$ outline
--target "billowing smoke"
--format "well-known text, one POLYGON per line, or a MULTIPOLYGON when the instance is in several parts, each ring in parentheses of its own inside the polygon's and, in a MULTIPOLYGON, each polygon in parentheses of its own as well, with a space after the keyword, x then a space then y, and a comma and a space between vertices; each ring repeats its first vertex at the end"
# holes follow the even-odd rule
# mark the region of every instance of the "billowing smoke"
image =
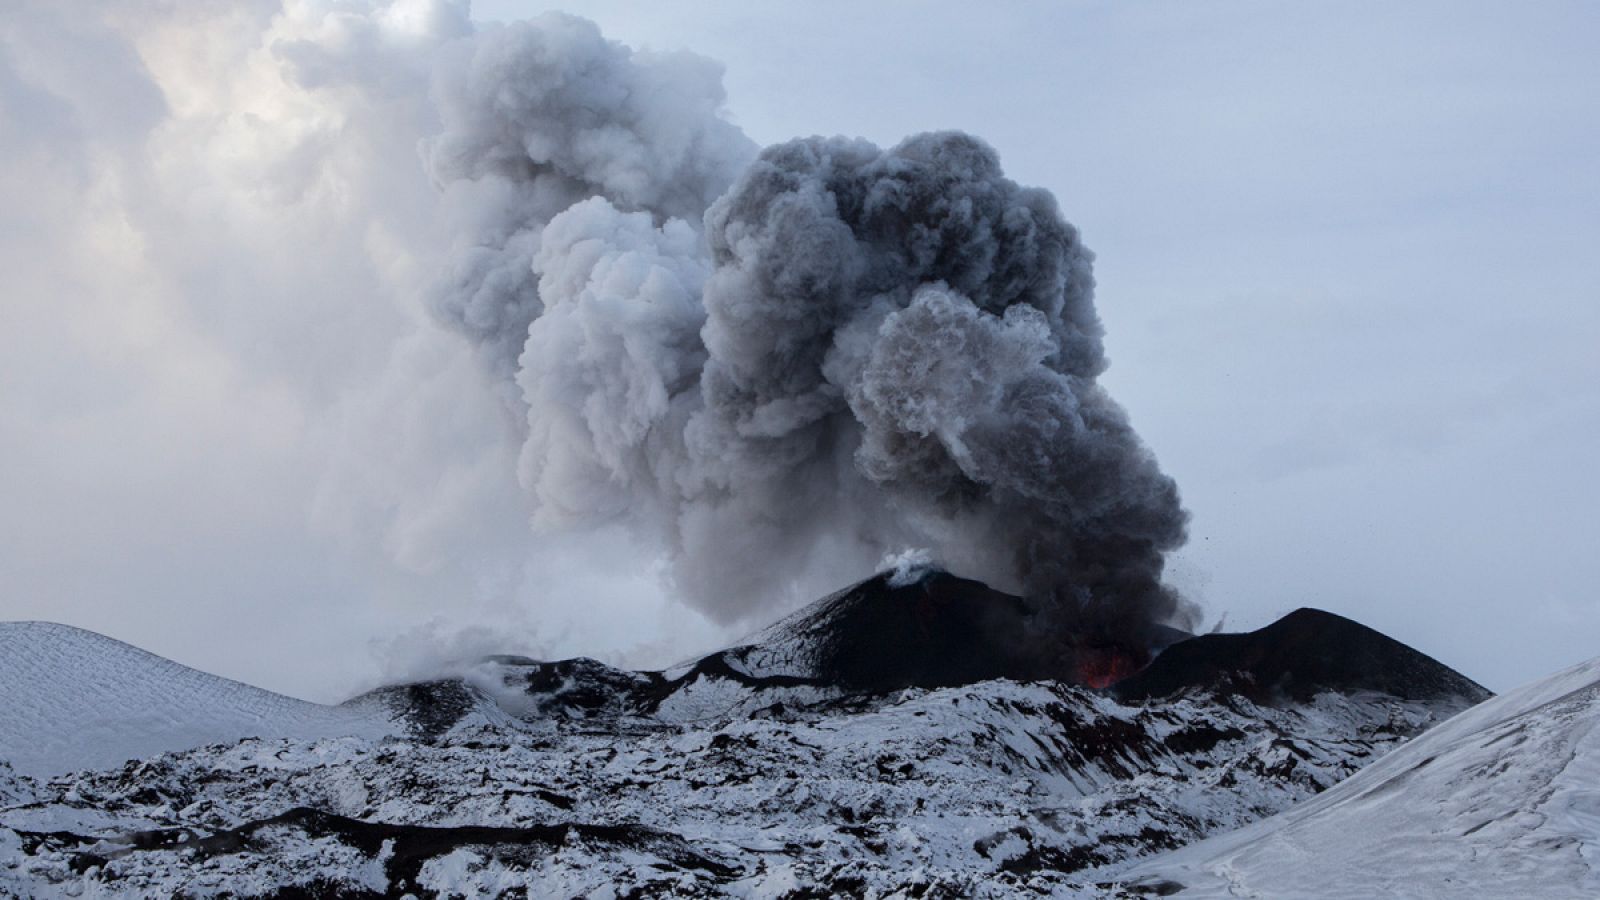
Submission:
POLYGON ((429 297, 431 308, 441 319, 484 345, 493 364, 512 373, 532 322, 544 308, 532 263, 544 226, 563 211, 591 197, 604 198, 629 211, 696 222, 754 153, 753 143, 720 115, 724 100, 720 66, 693 54, 643 54, 605 39, 590 21, 550 12, 538 18, 487 30, 443 47, 436 64, 432 91, 443 128, 421 145, 428 173, 442 189, 458 227, 454 260, 429 297))
POLYGON ((1163 555, 1183 543, 1185 519, 1176 490, 1096 379, 1105 366, 1089 253, 1049 193, 1005 179, 993 149, 961 132, 916 135, 888 151, 861 140, 808 138, 770 147, 754 157, 750 142, 724 118, 718 68, 694 56, 641 54, 604 40, 589 22, 552 15, 451 43, 440 56, 432 88, 443 130, 423 143, 426 166, 461 226, 449 265, 428 296, 435 315, 473 340, 526 416, 518 471, 540 528, 580 527, 626 521, 647 544, 667 549, 673 583, 688 602, 720 621, 740 621, 824 580, 837 585, 864 574, 888 552, 924 547, 951 569, 1047 602, 1045 608, 1102 625, 1172 619, 1180 600, 1161 583, 1163 555))
POLYGON ((31 516, 10 558, 18 572, 82 539, 86 522, 111 528, 97 546, 168 562, 135 592, 114 566, 58 564, 21 589, 65 606, 75 597, 180 596, 217 619, 195 633, 233 633, 246 607, 295 644, 309 633, 370 636, 446 610, 444 629, 482 624, 525 642, 652 665, 754 623, 874 572, 888 555, 922 558, 1098 621, 1161 619, 1176 602, 1160 585, 1161 555, 1183 538, 1177 496, 1095 381, 1104 363, 1091 295, 1090 257, 1047 194, 1008 182, 988 146, 958 133, 923 135, 886 150, 858 141, 809 138, 759 150, 727 117, 719 65, 691 54, 636 51, 605 39, 592 23, 556 13, 508 26, 475 24, 457 0, 240 0, 228 3, 26 0, 0 17, 0 195, 16 224, 0 238, 0 275, 13 328, 0 329, 10 388, 45 415, 12 491, 57 523, 31 516), (55 586, 65 569, 95 579, 93 590, 55 586), (667 592, 706 615, 682 616, 667 592), (215 560, 204 581, 189 556, 215 560), (209 507, 167 515, 176 501, 209 507), (183 520, 182 534, 148 527, 183 520))
POLYGON ((706 290, 708 362, 701 383, 706 408, 691 426, 693 447, 770 499, 818 491, 804 482, 819 477, 853 508, 844 521, 889 522, 929 543, 940 558, 998 586, 1052 598, 1073 610, 1163 620, 1175 611, 1175 598, 1160 585, 1163 552, 1183 542, 1185 518, 1173 482, 1161 473, 1120 410, 1094 381, 1106 365, 1092 299, 1091 256, 1046 191, 1021 188, 1003 176, 994 151, 970 135, 944 133, 917 136, 886 152, 860 141, 805 140, 769 149, 707 216, 715 269, 706 290))

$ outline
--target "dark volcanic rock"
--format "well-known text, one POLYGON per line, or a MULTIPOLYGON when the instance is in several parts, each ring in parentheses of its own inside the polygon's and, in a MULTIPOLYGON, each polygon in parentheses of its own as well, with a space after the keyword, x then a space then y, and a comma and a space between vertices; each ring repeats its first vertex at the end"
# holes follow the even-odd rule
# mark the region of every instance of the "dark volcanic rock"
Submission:
MULTIPOLYGON (((1254 633, 1196 635, 1152 625, 1144 647, 1122 647, 1068 634, 1041 639, 1039 614, 1024 599, 936 569, 905 578, 884 572, 815 603, 742 643, 668 672, 623 670, 586 658, 544 662, 518 657, 493 657, 505 686, 526 698, 518 714, 541 718, 611 718, 630 715, 651 716, 682 690, 716 681, 754 689, 816 688, 829 696, 874 695, 912 687, 935 689, 1004 678, 1019 681, 1054 681, 1108 688, 1119 701, 1140 703, 1195 688, 1244 696, 1258 703, 1307 700, 1318 693, 1371 691, 1421 703, 1444 699, 1457 709, 1489 697, 1486 689, 1420 652, 1344 617, 1303 608, 1254 633)), ((438 733, 458 719, 469 703, 437 682, 379 691, 422 733, 438 733)))
POLYGON ((1190 688, 1205 688, 1244 695, 1257 702, 1270 702, 1281 697, 1302 702, 1323 691, 1346 693, 1373 691, 1412 701, 1459 700, 1466 706, 1492 696, 1485 688, 1428 656, 1374 630, 1336 614, 1303 607, 1272 624, 1250 633, 1200 635, 1167 648, 1143 671, 1114 685, 1113 693, 1124 701, 1138 702, 1169 696, 1190 688))
MULTIPOLYGON (((129 837, 126 845, 103 855, 88 851, 73 858, 72 865, 78 872, 105 865, 109 860, 140 851, 157 850, 176 852, 192 863, 216 856, 246 853, 268 853, 285 841, 328 839, 350 847, 384 868, 385 891, 350 890, 348 886, 330 883, 323 889, 326 896, 410 896, 421 890, 416 878, 425 863, 466 847, 510 864, 537 865, 540 858, 571 847, 586 852, 619 852, 653 856, 677 868, 698 870, 704 877, 722 880, 737 875, 739 870, 698 851, 682 836, 634 824, 600 825, 577 823, 531 824, 517 827, 465 826, 444 827, 368 822, 299 806, 274 816, 202 837, 187 829, 142 832, 129 837)), ((82 839, 82 843, 95 844, 94 839, 82 839)), ((281 897, 294 891, 279 891, 281 897)))
MULTIPOLYGON (((554 662, 521 661, 514 668, 521 678, 520 686, 532 702, 531 712, 546 716, 589 717, 612 716, 637 712, 664 694, 667 689, 666 679, 659 672, 636 672, 619 669, 589 658, 576 658, 554 662)), ((511 676, 507 684, 517 679, 511 676)))
POLYGON ((1426 656, 1343 618, 1304 609, 1257 633, 1196 637, 1170 646, 1148 669, 1105 691, 1075 685, 1125 670, 1082 665, 1104 646, 1067 634, 1060 657, 1022 651, 1033 614, 1023 600, 938 571, 877 577, 820 601, 743 644, 663 672, 629 672, 583 658, 548 663, 516 656, 484 659, 458 679, 386 688, 351 702, 380 706, 405 726, 380 737, 310 740, 271 735, 200 747, 38 783, 1 774, 0 896, 84 895, 329 897, 438 896, 868 896, 977 897, 1124 895, 1113 879, 1138 859, 1261 819, 1321 792, 1486 692, 1426 656))
POLYGON ((1022 649, 1033 612, 1023 599, 941 571, 932 571, 902 583, 888 573, 882 573, 810 606, 760 635, 753 644, 714 654, 735 669, 754 675, 781 671, 810 682, 867 692, 878 692, 911 687, 947 687, 1003 677, 1021 680, 1071 676, 1064 662, 1056 665, 1022 649))
POLYGON ((379 688, 345 702, 349 705, 368 703, 382 703, 397 720, 404 722, 412 736, 428 739, 444 734, 484 704, 486 700, 477 691, 457 679, 441 679, 379 688))
POLYGON ((526 693, 536 714, 578 716, 649 714, 678 689, 697 682, 721 680, 752 688, 813 687, 844 694, 878 694, 910 687, 935 688, 970 684, 992 679, 1075 681, 1071 653, 1050 656, 1025 640, 1034 614, 1024 599, 938 570, 902 581, 883 573, 817 602, 755 636, 750 643, 718 651, 672 672, 627 672, 584 658, 545 663, 511 656, 492 660, 503 667, 505 684, 526 693))

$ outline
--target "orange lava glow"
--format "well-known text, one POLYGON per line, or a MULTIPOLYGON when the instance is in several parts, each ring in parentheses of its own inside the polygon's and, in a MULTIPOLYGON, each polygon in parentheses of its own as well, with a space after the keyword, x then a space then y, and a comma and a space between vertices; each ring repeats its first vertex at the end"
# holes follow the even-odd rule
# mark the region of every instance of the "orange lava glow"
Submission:
POLYGON ((1080 647, 1077 652, 1077 679, 1080 684, 1096 689, 1106 688, 1140 671, 1146 661, 1131 652, 1116 647, 1080 647))

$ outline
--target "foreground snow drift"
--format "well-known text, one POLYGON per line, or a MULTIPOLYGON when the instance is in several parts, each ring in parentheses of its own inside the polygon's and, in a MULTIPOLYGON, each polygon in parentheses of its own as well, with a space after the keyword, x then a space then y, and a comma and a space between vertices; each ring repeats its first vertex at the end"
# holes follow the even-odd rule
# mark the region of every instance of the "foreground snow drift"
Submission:
POLYGON ((1481 704, 1458 716, 1311 801, 1246 828, 1187 847, 1141 867, 1134 881, 1147 889, 1179 892, 1180 897, 1503 897, 1594 898, 1600 890, 1600 658, 1481 704))

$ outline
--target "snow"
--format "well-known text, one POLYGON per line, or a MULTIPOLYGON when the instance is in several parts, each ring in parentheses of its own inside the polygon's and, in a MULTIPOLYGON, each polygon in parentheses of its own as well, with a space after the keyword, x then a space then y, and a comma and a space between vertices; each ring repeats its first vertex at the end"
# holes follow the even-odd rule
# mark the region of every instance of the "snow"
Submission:
POLYGON ((1153 710, 1124 706, 1103 695, 1052 683, 1000 681, 936 690, 913 689, 878 698, 825 701, 818 706, 684 723, 646 719, 550 720, 452 731, 434 739, 250 739, 157 756, 119 770, 72 773, 38 788, 36 801, 0 811, 0 847, 8 833, 20 836, 8 860, 0 856, 0 893, 82 888, 138 897, 334 887, 369 890, 382 870, 390 891, 602 896, 610 887, 651 895, 774 897, 795 885, 844 894, 1004 897, 1026 892, 1063 896, 1088 891, 1136 858, 1274 813, 1331 785, 1405 738, 1386 723, 1429 719, 1427 711, 1369 698, 1354 703, 1331 697, 1302 709, 1272 709, 1186 697, 1153 710), (493 840, 413 834, 387 865, 378 849, 311 821, 266 825, 299 808, 386 827, 513 830, 493 840), (135 833, 192 836, 170 846, 132 847, 135 833), (226 852, 199 852, 202 842, 239 831, 226 852), (567 826, 582 829, 554 838, 515 831, 567 826), (619 837, 591 831, 635 828, 619 837))
MULTIPOLYGON (((5 678, 0 764, 0 894, 141 897, 312 894, 769 897, 830 895, 975 897, 1115 895, 1130 870, 1167 851, 1303 805, 1364 767, 1382 771, 1390 751, 1459 711, 1466 700, 1411 701, 1373 692, 1323 692, 1309 701, 1260 705, 1240 695, 1196 689, 1143 706, 1057 682, 994 681, 862 695, 773 673, 799 671, 813 649, 795 630, 715 656, 726 668, 696 664, 676 678, 614 670, 590 660, 485 662, 469 679, 387 687, 339 707, 317 706, 200 673, 103 637, 61 626, 26 623, 0 626, 0 678, 5 678)), ((1437 737, 1512 728, 1527 715, 1501 701, 1449 721, 1400 751, 1440 744, 1437 737)), ((1573 790, 1540 813, 1559 825, 1525 829, 1535 844, 1552 827, 1582 829, 1600 815, 1600 805, 1573 790)), ((1553 709, 1595 684, 1593 672, 1512 696, 1553 709)), ((1204 867, 1174 877, 1201 893, 1221 883, 1204 867)), ((1491 821, 1472 834, 1519 841, 1511 825, 1491 821)), ((1586 764, 1568 763, 1551 777, 1594 778, 1586 764)), ((1510 785, 1530 792, 1539 772, 1510 785)))
POLYGON ((19 777, 5 760, 0 760, 0 807, 12 806, 32 802, 35 798, 33 787, 26 777, 19 777))
POLYGON ((1237 831, 1197 843, 1139 867, 1128 877, 1151 884, 1167 881, 1184 886, 1181 897, 1505 897, 1590 898, 1600 896, 1600 678, 1599 658, 1486 702, 1454 718, 1311 801, 1237 831))
MULTIPOLYGON (((41 622, 0 622, 0 757, 18 774, 41 777, 77 770, 114 766, 158 753, 259 736, 295 737, 306 740, 351 735, 377 738, 397 730, 391 715, 376 705, 334 707, 305 702, 192 669, 102 635, 64 625, 41 622)), ((7 791, 4 775, 0 775, 0 802, 7 791)))

